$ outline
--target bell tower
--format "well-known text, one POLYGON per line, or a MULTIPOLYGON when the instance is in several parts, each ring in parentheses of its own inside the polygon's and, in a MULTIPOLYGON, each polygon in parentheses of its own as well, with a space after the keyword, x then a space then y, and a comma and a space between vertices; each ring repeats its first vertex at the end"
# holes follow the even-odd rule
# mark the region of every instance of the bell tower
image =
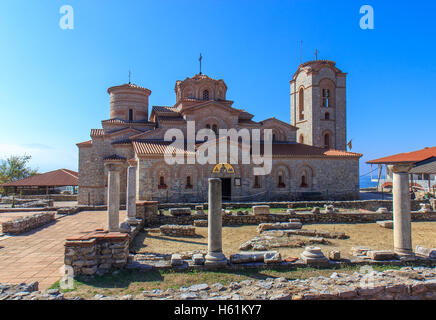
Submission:
POLYGON ((298 127, 297 136, 297 142, 318 147, 329 149, 346 150, 346 74, 337 68, 335 62, 326 60, 316 60, 301 64, 290 82, 291 90, 291 125, 298 127))

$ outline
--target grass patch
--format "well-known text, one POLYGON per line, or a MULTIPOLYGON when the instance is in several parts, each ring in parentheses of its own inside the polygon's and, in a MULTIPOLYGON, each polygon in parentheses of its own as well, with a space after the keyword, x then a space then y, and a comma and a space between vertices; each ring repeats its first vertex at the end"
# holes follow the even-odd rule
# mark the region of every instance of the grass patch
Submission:
MULTIPOLYGON (((134 270, 124 270, 115 275, 111 274, 107 274, 102 276, 86 277, 77 277, 74 281, 74 290, 60 290, 68 297, 73 297, 78 296, 87 299, 93 298, 97 294, 102 294, 108 296, 133 294, 132 295, 140 294, 144 290, 162 289, 160 290, 173 289, 177 289, 183 286, 187 287, 196 284, 208 283, 210 285, 218 282, 226 286, 233 282, 239 282, 245 280, 264 280, 268 278, 276 278, 283 277, 289 280, 302 279, 319 276, 330 276, 332 272, 337 272, 349 274, 359 271, 361 266, 346 266, 342 267, 317 268, 311 267, 301 267, 290 269, 271 268, 263 270, 251 269, 236 271, 197 271, 175 272, 171 270, 153 271, 141 272, 134 270)), ((382 266, 373 266, 373 270, 382 271, 393 269, 399 269, 400 266, 384 265, 382 266)), ((50 288, 59 289, 59 281, 50 288)))

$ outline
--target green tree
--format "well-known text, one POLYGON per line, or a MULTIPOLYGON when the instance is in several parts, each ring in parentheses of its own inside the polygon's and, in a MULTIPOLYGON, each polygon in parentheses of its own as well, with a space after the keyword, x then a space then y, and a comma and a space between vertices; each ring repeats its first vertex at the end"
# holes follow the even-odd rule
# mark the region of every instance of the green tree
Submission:
POLYGON ((22 156, 11 156, 5 160, 0 161, 0 184, 22 179, 31 176, 38 174, 37 169, 29 168, 28 163, 32 157, 29 155, 24 155, 22 156))

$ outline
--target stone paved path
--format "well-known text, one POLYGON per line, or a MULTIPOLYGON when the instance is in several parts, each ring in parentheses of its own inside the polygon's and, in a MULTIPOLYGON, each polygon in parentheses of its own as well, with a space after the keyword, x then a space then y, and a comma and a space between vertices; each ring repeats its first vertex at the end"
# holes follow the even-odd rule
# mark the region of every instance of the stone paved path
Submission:
MULTIPOLYGON (((62 217, 51 225, 36 229, 24 234, 17 236, 8 236, 0 237, 0 283, 7 283, 18 284, 24 282, 28 283, 34 281, 39 281, 39 290, 45 290, 62 277, 59 269, 63 266, 64 252, 64 243, 65 239, 83 231, 89 231, 101 228, 106 228, 107 213, 104 211, 96 211, 94 212, 82 212, 75 215, 62 217)), ((124 211, 120 211, 120 221, 123 221, 126 215, 124 211)))

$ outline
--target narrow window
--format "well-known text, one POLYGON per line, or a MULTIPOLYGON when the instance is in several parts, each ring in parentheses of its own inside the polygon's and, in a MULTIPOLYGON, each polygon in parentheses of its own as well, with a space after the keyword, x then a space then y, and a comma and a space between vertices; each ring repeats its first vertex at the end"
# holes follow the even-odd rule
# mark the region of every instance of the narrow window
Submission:
POLYGON ((299 92, 299 121, 304 120, 304 90, 302 87, 299 92))
POLYGON ((255 176, 254 178, 255 178, 254 184, 254 188, 258 188, 262 187, 260 185, 260 180, 259 176, 255 176))
POLYGON ((206 127, 206 129, 211 129, 211 125, 209 124, 207 124, 206 127))
POLYGON ((330 120, 330 113, 326 112, 325 115, 325 120, 330 120))
POLYGON ((323 89, 322 92, 322 105, 323 107, 327 107, 328 109, 329 105, 330 93, 329 89, 323 89))
POLYGON ((133 109, 129 109, 129 121, 133 121, 133 109))
POLYGON ((203 100, 209 100, 209 91, 208 90, 204 90, 203 93, 203 100))
POLYGON ((300 134, 299 141, 300 144, 304 144, 304 137, 305 136, 301 135, 300 134))
POLYGON ((302 175, 301 180, 301 186, 302 188, 306 188, 308 186, 307 183, 306 176, 304 175, 302 175))
POLYGON ((279 175, 278 178, 278 187, 281 188, 285 188, 285 184, 284 182, 283 175, 279 175))
POLYGON ((324 147, 328 149, 330 149, 330 136, 329 134, 325 134, 324 137, 324 147))
POLYGON ((187 176, 186 181, 186 188, 188 189, 192 189, 191 178, 191 176, 187 176))
POLYGON ((162 186, 165 186, 165 180, 164 176, 160 176, 160 184, 158 185, 162 186))

